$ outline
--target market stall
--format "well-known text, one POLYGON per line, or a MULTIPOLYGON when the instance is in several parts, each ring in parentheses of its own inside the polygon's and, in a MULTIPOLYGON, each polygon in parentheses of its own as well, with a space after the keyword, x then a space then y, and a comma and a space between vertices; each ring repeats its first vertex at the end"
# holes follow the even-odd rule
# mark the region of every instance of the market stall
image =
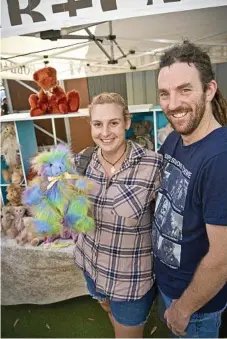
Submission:
MULTIPOLYGON (((11 1, 3 0, 3 21, 1 75, 4 79, 31 80, 34 71, 48 63, 58 70, 59 80, 69 79, 115 73, 132 72, 157 68, 160 54, 168 47, 186 37, 206 47, 209 51, 213 62, 222 62, 227 60, 226 27, 227 6, 225 1, 219 1, 219 7, 214 7, 214 1, 191 1, 187 0, 167 1, 136 1, 125 1, 125 5, 121 9, 119 1, 109 1, 109 6, 105 7, 104 1, 90 1, 91 8, 80 7, 73 13, 71 8, 73 1, 67 7, 60 4, 50 5, 50 1, 39 1, 40 7, 23 7, 22 1, 16 0, 12 12, 11 1), (198 26, 192 24, 197 20, 198 26)), ((82 273, 76 267, 73 260, 73 245, 61 248, 55 247, 45 248, 41 246, 33 247, 29 245, 20 246, 12 239, 2 236, 2 305, 10 305, 28 303, 47 304, 87 294, 82 273)), ((26 137, 25 129, 34 136, 34 127, 30 117, 25 121, 15 121, 17 141, 21 143, 20 134, 26 137)), ((26 146, 36 150, 31 141, 35 141, 30 135, 25 141, 26 146)), ((33 156, 23 148, 20 151, 21 158, 33 156)), ((23 175, 26 176, 28 169, 22 163, 23 175)), ((155 150, 157 150, 157 129, 155 129, 155 150)), ((53 132, 55 145, 57 141, 53 122, 53 132)), ((155 113, 153 121, 156 127, 155 117, 155 113)), ((26 186, 26 178, 22 185, 26 186)), ((0 185, 6 187, 8 183, 0 185)), ((148 111, 152 111, 149 106, 148 111)))

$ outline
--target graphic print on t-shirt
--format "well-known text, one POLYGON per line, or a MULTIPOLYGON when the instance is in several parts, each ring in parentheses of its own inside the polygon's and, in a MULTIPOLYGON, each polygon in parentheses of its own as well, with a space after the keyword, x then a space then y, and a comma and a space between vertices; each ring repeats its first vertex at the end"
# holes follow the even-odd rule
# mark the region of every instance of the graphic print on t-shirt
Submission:
POLYGON ((163 262, 167 265, 176 268, 180 266, 181 250, 180 240, 182 240, 183 216, 188 187, 191 175, 191 173, 178 161, 166 153, 164 159, 164 171, 162 183, 159 192, 156 203, 154 227, 152 233, 154 254, 163 262))

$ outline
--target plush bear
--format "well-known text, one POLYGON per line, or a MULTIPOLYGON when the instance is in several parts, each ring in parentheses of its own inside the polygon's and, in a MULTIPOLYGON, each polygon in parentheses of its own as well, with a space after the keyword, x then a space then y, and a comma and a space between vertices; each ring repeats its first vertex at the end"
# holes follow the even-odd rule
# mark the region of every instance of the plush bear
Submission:
POLYGON ((14 220, 13 208, 10 206, 3 206, 2 209, 2 215, 1 226, 1 230, 4 235, 7 235, 7 231, 12 227, 14 220))
POLYGON ((34 217, 33 221, 37 232, 49 236, 61 235, 68 227, 68 232, 75 231, 87 232, 95 227, 94 220, 89 215, 90 207, 90 203, 86 194, 90 188, 90 182, 85 178, 78 175, 74 168, 73 161, 73 157, 68 147, 64 145, 59 144, 49 152, 42 152, 35 157, 32 161, 34 168, 38 175, 29 185, 25 190, 23 194, 23 203, 31 209, 34 217))
POLYGON ((40 242, 42 238, 41 236, 36 233, 34 228, 33 219, 32 217, 23 217, 22 222, 23 226, 22 230, 18 235, 16 238, 16 242, 20 245, 23 245, 27 243, 31 244, 33 246, 37 246, 40 242))
POLYGON ((22 182, 23 178, 23 173, 22 166, 20 164, 16 164, 16 165, 11 166, 7 169, 2 170, 2 172, 3 178, 5 182, 11 181, 11 183, 16 184, 20 184, 22 182))
POLYGON ((1 154, 4 158, 5 161, 8 166, 13 166, 17 164, 17 152, 19 149, 19 145, 17 141, 16 136, 14 125, 13 123, 2 123, 1 130, 1 154))
POLYGON ((20 206, 21 204, 21 199, 22 189, 20 185, 19 185, 12 184, 8 185, 6 189, 7 193, 6 197, 8 201, 8 206, 20 206))
POLYGON ((32 116, 37 116, 45 114, 65 114, 71 112, 77 112, 79 108, 80 100, 79 94, 76 90, 72 90, 67 93, 58 85, 57 80, 57 73, 55 68, 51 67, 46 67, 36 71, 33 75, 33 79, 41 88, 38 94, 32 94, 29 98, 29 102, 31 107, 30 114, 32 116))
POLYGON ((154 139, 151 135, 152 123, 149 121, 142 121, 138 122, 134 122, 133 121, 132 126, 134 133, 129 139, 132 140, 146 148, 150 150, 154 150, 154 139))
POLYGON ((158 132, 158 141, 160 145, 162 145, 167 137, 173 130, 172 126, 171 126, 169 122, 165 127, 159 129, 158 132))
POLYGON ((10 227, 7 231, 7 235, 11 238, 16 238, 23 229, 24 228, 23 221, 24 220, 22 220, 26 212, 26 207, 24 206, 15 206, 11 209, 14 219, 13 217, 13 221, 10 227))

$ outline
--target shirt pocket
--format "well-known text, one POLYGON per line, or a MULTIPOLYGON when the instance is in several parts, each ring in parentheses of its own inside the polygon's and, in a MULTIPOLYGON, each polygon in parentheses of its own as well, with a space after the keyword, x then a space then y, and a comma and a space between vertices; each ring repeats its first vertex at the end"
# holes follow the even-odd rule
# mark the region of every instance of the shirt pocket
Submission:
POLYGON ((126 218, 139 219, 143 214, 146 207, 149 194, 148 190, 144 187, 136 185, 119 184, 114 188, 115 192, 113 199, 113 208, 114 212, 118 215, 126 218))

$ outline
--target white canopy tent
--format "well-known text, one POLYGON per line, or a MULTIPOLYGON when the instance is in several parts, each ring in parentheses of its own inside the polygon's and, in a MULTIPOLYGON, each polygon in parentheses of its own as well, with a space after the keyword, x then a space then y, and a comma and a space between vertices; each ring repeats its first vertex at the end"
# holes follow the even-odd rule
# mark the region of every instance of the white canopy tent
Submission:
MULTIPOLYGON (((172 45, 186 38, 206 48, 210 55, 213 63, 227 62, 227 0, 210 1, 180 0, 165 1, 157 0, 131 0, 131 5, 136 4, 126 11, 129 0, 104 0, 111 6, 119 6, 124 2, 126 7, 100 13, 98 11, 96 17, 91 15, 95 5, 104 6, 104 1, 100 0, 93 1, 93 7, 79 10, 77 18, 65 20, 67 12, 54 14, 58 19, 53 20, 53 13, 46 23, 34 23, 29 15, 21 15, 22 20, 28 16, 30 20, 24 21, 19 25, 10 26, 9 20, 10 0, 3 0, 3 22, 1 48, 1 77, 6 79, 25 80, 31 80, 34 71, 44 66, 46 61, 58 70, 58 80, 116 73, 137 71, 157 68, 160 54, 172 45), (52 38, 58 36, 56 42, 45 38, 52 38), (75 22, 81 25, 75 27, 75 22), (78 16, 83 12, 83 17, 78 16)), ((46 1, 36 0, 15 0, 23 9, 31 2, 31 7, 43 3, 60 4, 63 0, 50 0, 46 1)), ((84 0, 78 0, 83 3, 92 4, 92 1, 84 0)), ((42 7, 37 7, 41 13, 42 7)))

